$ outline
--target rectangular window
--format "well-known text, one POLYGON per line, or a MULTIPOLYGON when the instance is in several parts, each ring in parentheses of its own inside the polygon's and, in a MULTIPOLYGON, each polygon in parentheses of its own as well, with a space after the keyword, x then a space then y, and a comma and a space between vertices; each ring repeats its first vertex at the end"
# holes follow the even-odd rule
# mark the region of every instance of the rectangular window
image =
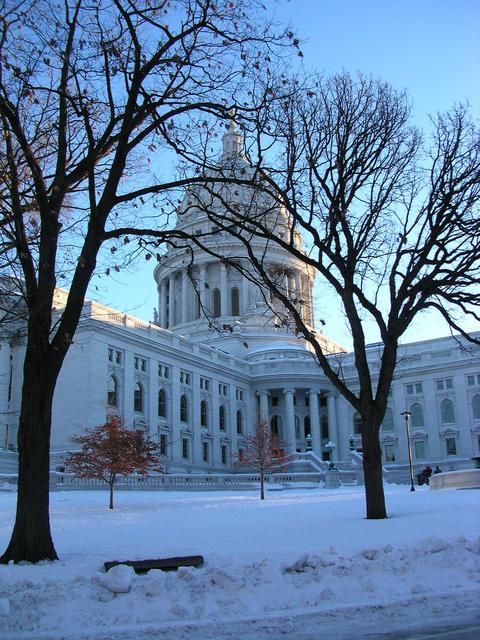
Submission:
POLYGON ((449 389, 449 390, 453 389, 453 379, 449 378, 449 379, 436 380, 436 387, 437 391, 442 391, 445 389, 449 389))
POLYGON ((180 373, 180 383, 186 385, 190 386, 191 384, 191 375, 189 372, 181 370, 180 373))
POLYGON ((236 399, 239 401, 243 401, 244 399, 244 390, 238 389, 236 389, 236 399))
POLYGON ((227 447, 226 445, 222 445, 221 448, 221 458, 222 464, 227 464, 227 447))
POLYGON ((170 368, 160 363, 158 365, 158 376, 164 379, 169 379, 170 377, 170 368))
POLYGON ((272 402, 272 407, 275 407, 279 405, 279 398, 275 396, 272 398, 271 404, 272 402))
POLYGON ((470 386, 475 386, 475 376, 473 375, 468 375, 467 378, 467 385, 470 386))
POLYGON ((168 444, 167 435, 161 433, 160 438, 159 448, 160 450, 160 455, 165 456, 167 455, 167 448, 168 444))
POLYGON ((183 438, 182 441, 182 456, 184 459, 188 459, 189 457, 189 442, 188 438, 183 438))
POLYGON ((242 462, 243 460, 243 449, 240 448, 238 451, 238 458, 239 462, 242 462))
POLYGON ((219 395, 223 396, 227 396, 228 394, 228 385, 223 384, 219 384, 219 388, 218 386, 219 391, 219 395))
POLYGON ((387 463, 390 462, 395 462, 395 445, 391 444, 386 444, 385 447, 385 460, 387 463))
POLYGON ((205 441, 202 444, 202 457, 204 462, 208 462, 209 460, 209 443, 205 441))
POLYGON ((446 452, 448 456, 455 456, 457 455, 457 451, 456 438, 454 437, 446 437, 445 440, 446 448, 446 452))
POLYGON ((416 383, 406 384, 406 394, 409 395, 415 395, 422 394, 423 392, 423 387, 421 382, 416 383))
POLYGON ((309 395, 305 395, 305 406, 308 407, 309 407, 309 402, 310 398, 309 395))
POLYGON ((418 441, 414 442, 414 456, 416 460, 424 460, 425 458, 425 443, 422 439, 418 441))
POLYGON ((113 363, 116 364, 122 364, 122 351, 119 350, 114 348, 109 347, 108 350, 108 360, 113 363))
POLYGON ((134 356, 134 366, 135 370, 143 372, 147 372, 147 359, 139 356, 134 356))
POLYGON ((211 386, 211 382, 209 379, 202 377, 200 379, 200 387, 201 389, 206 391, 210 391, 211 386))

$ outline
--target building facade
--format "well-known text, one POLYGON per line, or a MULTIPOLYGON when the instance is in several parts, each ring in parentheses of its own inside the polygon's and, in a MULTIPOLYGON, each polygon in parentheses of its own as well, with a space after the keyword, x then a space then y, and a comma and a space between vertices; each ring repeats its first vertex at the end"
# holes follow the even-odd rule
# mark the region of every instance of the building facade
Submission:
MULTIPOLYGON (((327 380, 305 343, 278 322, 268 292, 248 279, 248 257, 244 245, 229 234, 216 229, 198 206, 198 194, 187 193, 178 213, 177 229, 202 236, 206 246, 215 242, 215 251, 229 258, 229 263, 213 258, 209 251, 175 246, 164 255, 153 272, 159 300, 153 323, 142 321, 91 301, 86 301, 81 322, 59 378, 53 406, 52 454, 57 464, 72 446, 70 438, 106 421, 109 415, 121 415, 126 425, 158 441, 169 472, 222 472, 231 471, 259 420, 268 422, 283 441, 288 453, 312 451, 320 460, 345 460, 352 448, 361 449, 360 418, 327 380)), ((414 465, 438 464, 444 471, 471 465, 470 458, 480 455, 480 349, 450 337, 402 345, 380 438, 386 469, 405 469, 409 459, 403 411, 409 411, 414 465)), ((7 335, 0 342, 0 446, 15 451, 20 400, 24 349, 21 336, 7 335)), ((266 253, 272 268, 279 269, 287 295, 297 302, 304 321, 314 330, 313 273, 289 254, 258 240, 254 249, 266 253)), ((242 141, 233 124, 225 135, 221 165, 225 168, 250 170, 241 152, 242 141)), ((353 357, 344 348, 317 332, 325 350, 340 362, 348 385, 355 391, 356 373, 353 357)), ((274 227, 288 229, 288 217, 280 210, 270 213, 274 227)), ((379 360, 378 344, 368 348, 373 371, 379 360)), ((242 205, 242 193, 224 193, 223 197, 242 205)), ((66 292, 57 290, 55 306, 60 313, 66 292)))

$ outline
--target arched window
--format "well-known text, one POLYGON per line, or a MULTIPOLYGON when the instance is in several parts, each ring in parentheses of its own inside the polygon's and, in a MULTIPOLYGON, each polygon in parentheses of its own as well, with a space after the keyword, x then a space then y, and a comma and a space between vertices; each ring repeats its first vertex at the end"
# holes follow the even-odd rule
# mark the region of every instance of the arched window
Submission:
POLYGON ((225 430, 226 426, 226 416, 225 407, 222 405, 220 405, 219 410, 219 429, 223 431, 225 430))
POLYGON ((234 316, 239 316, 240 314, 239 303, 239 291, 237 287, 233 287, 231 290, 231 315, 234 316))
POLYGON ((393 411, 392 409, 387 407, 382 423, 381 427, 382 431, 389 432, 393 431, 394 429, 394 418, 393 411))
POLYGON ((143 389, 141 385, 137 382, 135 385, 134 390, 134 411, 137 412, 142 412, 143 410, 143 389))
POLYGON ((321 419, 321 433, 322 439, 327 440, 329 439, 329 432, 328 417, 324 414, 321 419))
POLYGON ((180 420, 183 422, 188 422, 188 402, 187 397, 184 393, 180 398, 180 420))
POLYGON ((300 439, 300 421, 298 416, 295 416, 294 420, 295 426, 295 435, 296 439, 300 439))
POLYGON ((361 434, 362 432, 362 419, 359 413, 355 411, 353 418, 354 435, 355 434, 361 434))
POLYGON ((200 422, 202 427, 207 427, 208 425, 208 411, 207 402, 203 399, 200 404, 200 422))
POLYGON ((279 433, 279 419, 278 415, 273 415, 271 418, 270 422, 271 430, 272 433, 278 435, 279 433))
POLYGON ((412 428, 420 428, 424 427, 424 423, 423 408, 419 403, 416 403, 411 406, 411 422, 412 428))
POLYGON ((200 299, 199 295, 196 292, 194 306, 195 304, 194 315, 194 319, 196 320, 200 319, 201 314, 201 310, 200 299))
POLYGON ((242 412, 239 408, 236 413, 236 420, 237 434, 242 434, 243 430, 243 419, 242 412))
POLYGON ((476 394, 472 399, 472 403, 473 419, 476 420, 480 420, 480 395, 476 394))
POLYGON ((110 376, 108 382, 107 398, 107 402, 108 406, 113 407, 118 407, 118 384, 116 379, 114 376, 110 376))
POLYGON ((220 317, 221 315, 221 293, 219 289, 214 289, 213 294, 213 316, 216 317, 220 317))
POLYGON ((311 435, 311 430, 310 415, 309 417, 308 415, 304 417, 304 436, 305 438, 310 435, 311 435))
POLYGON ((161 417, 165 418, 166 416, 166 395, 164 390, 160 389, 158 393, 158 416, 161 417))
POLYGON ((441 413, 441 420, 442 424, 449 424, 455 422, 455 415, 453 402, 449 399, 444 399, 441 403, 440 407, 441 413))

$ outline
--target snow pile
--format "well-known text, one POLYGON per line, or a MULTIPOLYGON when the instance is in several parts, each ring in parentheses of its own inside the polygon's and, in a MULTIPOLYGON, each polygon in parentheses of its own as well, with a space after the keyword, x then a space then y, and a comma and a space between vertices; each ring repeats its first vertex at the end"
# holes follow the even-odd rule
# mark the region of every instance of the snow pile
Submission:
POLYGON ((113 566, 106 574, 99 574, 94 577, 98 582, 113 594, 128 593, 131 588, 136 575, 134 570, 131 566, 124 565, 113 566))
MULTIPOLYGON (((262 504, 255 495, 223 494, 118 494, 118 510, 109 514, 98 493, 53 494, 52 499, 52 519, 54 535, 61 560, 54 563, 0 567, 0 638, 50 636, 65 634, 70 638, 96 631, 119 633, 123 629, 163 628, 169 624, 189 626, 207 622, 273 618, 303 612, 333 612, 348 606, 379 606, 431 595, 480 593, 480 540, 474 538, 480 522, 480 506, 475 491, 419 492, 413 499, 404 488, 388 489, 393 517, 385 521, 367 521, 362 518, 363 501, 360 489, 340 489, 334 493, 318 490, 271 496, 262 504), (182 555, 189 539, 189 553, 204 553, 206 564, 200 569, 184 567, 175 572, 152 571, 137 576, 131 567, 120 564, 106 573, 101 569, 105 560, 148 557, 182 555), (78 529, 85 526, 85 535, 78 536, 78 529), (433 528, 432 535, 423 534, 433 528)), ((0 515, 9 514, 15 503, 5 495, 0 497, 0 515)), ((2 528, 0 542, 7 543, 7 526, 2 528)))

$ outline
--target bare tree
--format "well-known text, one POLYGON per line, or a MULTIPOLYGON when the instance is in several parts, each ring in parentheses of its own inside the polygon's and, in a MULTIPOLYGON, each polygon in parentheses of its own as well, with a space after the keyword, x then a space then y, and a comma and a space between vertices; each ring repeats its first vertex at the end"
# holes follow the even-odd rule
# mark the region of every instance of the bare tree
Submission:
POLYGON ((236 462, 237 465, 246 468, 253 469, 259 473, 260 477, 260 496, 263 501, 265 495, 264 490, 265 478, 265 474, 274 469, 278 468, 287 459, 285 455, 285 445, 280 438, 278 434, 273 432, 269 423, 264 421, 259 421, 256 426, 254 434, 245 437, 245 447, 241 449, 236 462))
MULTIPOLYGON (((248 275, 269 289, 273 298, 272 306, 282 322, 312 345, 317 359, 327 378, 361 416, 367 518, 386 518, 379 431, 387 407, 388 395, 395 369, 400 338, 422 312, 435 309, 464 341, 475 341, 456 318, 467 316, 479 321, 480 229, 480 136, 465 107, 457 106, 450 112, 433 118, 431 139, 427 142, 410 123, 410 106, 407 96, 376 80, 342 74, 326 79, 310 79, 309 86, 300 86, 296 80, 290 96, 266 96, 267 106, 258 117, 239 116, 247 136, 250 170, 228 176, 220 171, 219 182, 229 177, 231 184, 239 185, 252 206, 234 204, 219 190, 207 184, 197 189, 195 205, 203 209, 217 226, 241 239, 251 264, 248 275), (281 249, 320 278, 324 291, 327 287, 336 294, 352 337, 357 380, 355 388, 345 385, 340 358, 330 356, 320 333, 313 329, 304 291, 291 283, 284 263, 272 264, 273 248, 281 249), (374 326, 379 335, 378 359, 369 359, 365 327, 374 326), (264 251, 258 251, 258 241, 263 242, 264 251)), ((241 269, 237 260, 232 266, 241 269)))
MULTIPOLYGON (((172 229, 171 219, 179 188, 201 179, 193 173, 175 176, 170 169, 181 149, 205 155, 205 145, 227 118, 228 110, 237 104, 252 104, 247 90, 255 79, 268 74, 270 62, 284 35, 276 36, 259 8, 249 0, 160 0, 149 2, 133 0, 88 3, 83 0, 45 1, 26 0, 18 3, 1 2, 0 47, 1 192, 3 216, 1 227, 4 273, 21 275, 28 318, 25 326, 26 348, 18 437, 19 469, 17 512, 12 538, 0 562, 36 561, 57 558, 50 531, 48 501, 49 448, 52 400, 58 375, 80 319, 85 295, 105 243, 119 239, 120 246, 132 246, 124 230, 135 233, 141 220, 141 233, 155 229, 157 245, 185 235, 172 229), (57 284, 64 283, 70 290, 60 316, 52 321, 52 301, 57 284)), ((110 245, 114 261, 118 245, 110 245)))

